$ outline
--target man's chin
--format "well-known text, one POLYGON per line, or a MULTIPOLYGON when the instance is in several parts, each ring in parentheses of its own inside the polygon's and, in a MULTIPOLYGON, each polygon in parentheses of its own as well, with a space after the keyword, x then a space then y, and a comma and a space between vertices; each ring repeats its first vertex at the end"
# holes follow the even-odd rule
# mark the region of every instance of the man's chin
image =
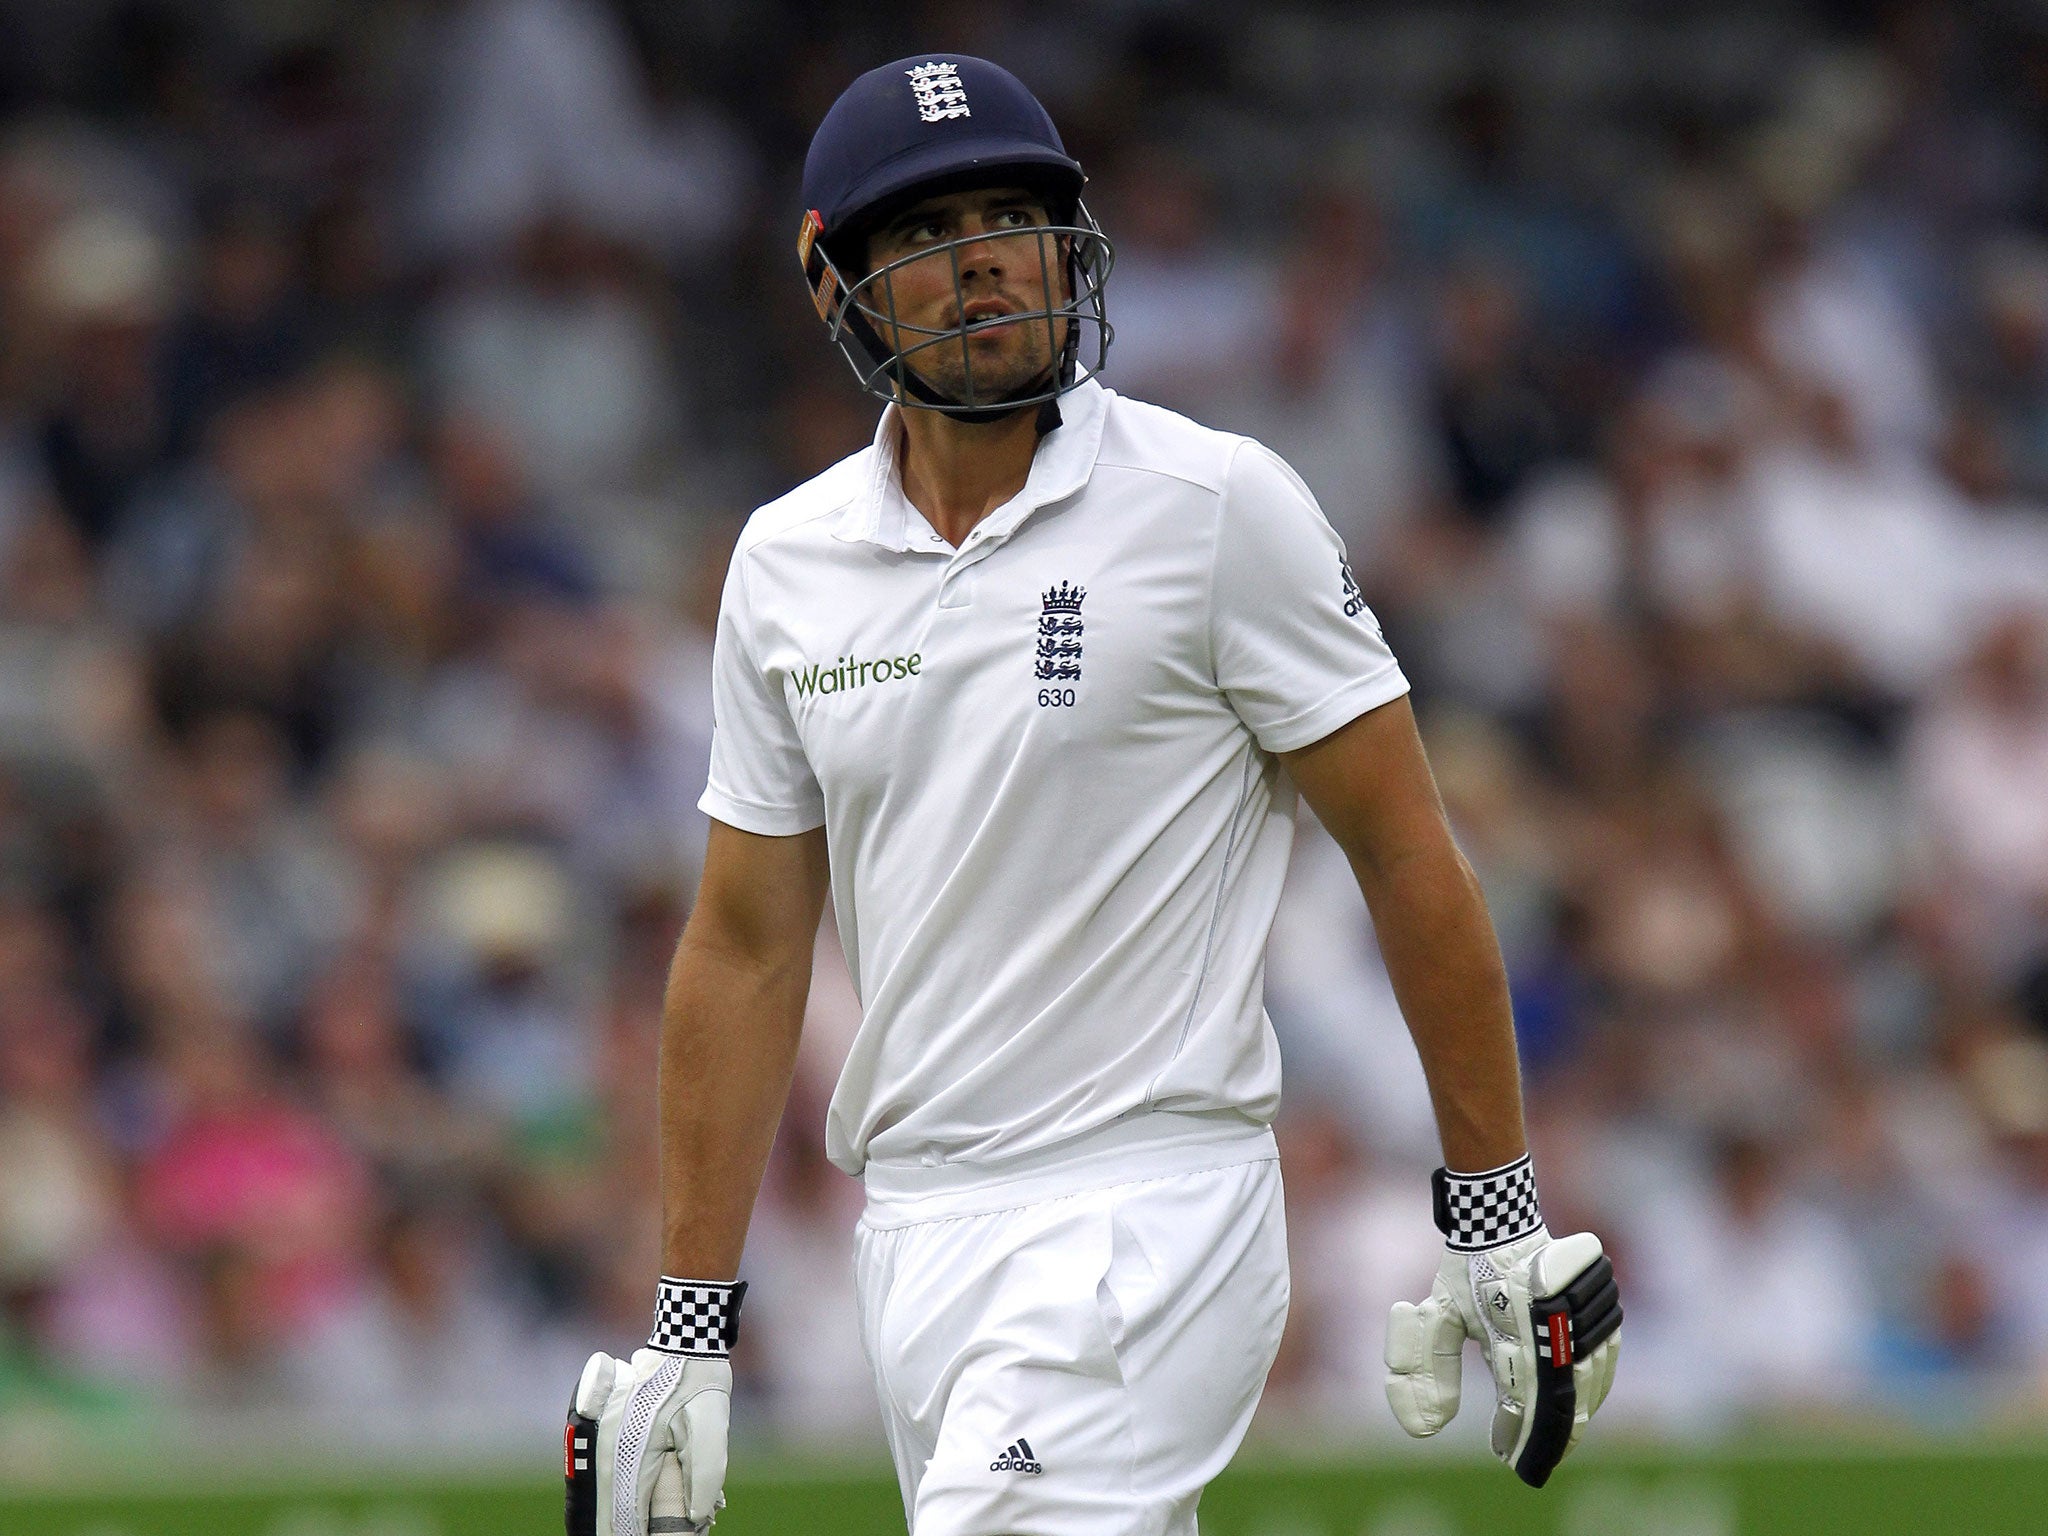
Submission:
POLYGON ((972 376, 973 388, 969 389, 965 373, 952 373, 942 376, 920 371, 918 375, 930 389, 950 401, 976 408, 999 403, 1018 394, 1034 393, 1050 378, 1051 369, 1042 365, 1034 368, 1014 366, 987 372, 977 369, 972 376))

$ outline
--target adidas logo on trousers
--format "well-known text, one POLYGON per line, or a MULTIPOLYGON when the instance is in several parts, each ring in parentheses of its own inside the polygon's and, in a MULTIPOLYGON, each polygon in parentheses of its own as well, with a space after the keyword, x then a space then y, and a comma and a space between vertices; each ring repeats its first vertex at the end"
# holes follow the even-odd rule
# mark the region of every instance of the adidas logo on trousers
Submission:
POLYGON ((1010 1471, 1034 1474, 1042 1473, 1044 1469, 1036 1459, 1027 1441, 1021 1438, 1009 1447, 990 1464, 990 1471, 1010 1471))

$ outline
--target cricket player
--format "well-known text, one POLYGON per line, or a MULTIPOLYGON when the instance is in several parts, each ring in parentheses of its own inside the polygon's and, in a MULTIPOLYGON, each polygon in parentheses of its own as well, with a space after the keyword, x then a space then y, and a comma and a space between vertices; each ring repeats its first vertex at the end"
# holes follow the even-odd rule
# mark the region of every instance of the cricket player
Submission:
POLYGON ((1080 198, 1085 178, 1038 101, 996 64, 940 54, 888 64, 855 80, 819 126, 805 165, 799 256, 815 305, 862 387, 888 401, 872 445, 753 514, 730 563, 716 640, 709 850, 667 989, 658 1090, 665 1265, 649 1343, 628 1361, 594 1355, 577 1386, 565 1439, 571 1536, 704 1531, 721 1504, 744 1234, 793 1072, 821 906, 829 894, 864 1014, 826 1120, 830 1160, 866 1183, 855 1253, 862 1331, 913 1536, 1192 1536, 1199 1496, 1240 1444, 1278 1346, 1289 1299, 1281 1187, 1273 1134, 1281 1065, 1262 1001, 1263 960, 1302 795, 1350 857, 1429 1082, 1445 1160, 1432 1193, 1448 1249, 1429 1299, 1396 1307, 1387 1335, 1388 1399, 1410 1434, 1434 1434, 1458 1409, 1461 1347, 1478 1341, 1495 1386, 1492 1447, 1526 1482, 1540 1487, 1608 1392, 1621 1316, 1610 1265, 1592 1234, 1551 1239, 1527 1155, 1504 969, 1477 885, 1447 829, 1395 662, 1309 489, 1265 447, 1115 394, 1095 378, 1112 337, 1103 302, 1112 249, 1080 198))

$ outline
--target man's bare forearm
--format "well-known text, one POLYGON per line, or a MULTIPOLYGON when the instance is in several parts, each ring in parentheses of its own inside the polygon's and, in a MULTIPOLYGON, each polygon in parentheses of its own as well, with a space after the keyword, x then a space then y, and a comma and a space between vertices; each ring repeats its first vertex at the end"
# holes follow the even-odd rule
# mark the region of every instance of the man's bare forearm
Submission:
POLYGON ((810 949, 764 960, 721 945, 696 932, 694 920, 675 954, 664 1002, 658 1083, 664 1274, 720 1281, 736 1277, 751 1213, 791 1083, 811 976, 810 949))
POLYGON ((1446 836, 1444 848, 1418 851, 1391 868, 1359 868, 1358 873, 1396 996, 1420 1054, 1432 1098, 1447 1167, 1481 1172, 1514 1161, 1526 1151, 1521 1089, 1508 986, 1497 942, 1478 883, 1466 861, 1446 836))
POLYGON ((1399 699, 1361 716, 1315 745, 1286 756, 1287 767, 1320 819, 1348 856, 1373 918, 1390 978, 1427 1076, 1447 1166, 1457 1171, 1479 1172, 1514 1161, 1526 1151, 1518 1066, 1506 975, 1478 881, 1453 841, 1407 700, 1399 699))

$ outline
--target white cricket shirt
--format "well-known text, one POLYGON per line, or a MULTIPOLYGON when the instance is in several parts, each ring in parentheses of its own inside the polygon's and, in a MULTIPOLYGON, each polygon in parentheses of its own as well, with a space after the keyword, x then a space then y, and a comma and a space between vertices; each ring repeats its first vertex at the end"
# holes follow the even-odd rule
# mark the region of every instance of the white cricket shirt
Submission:
POLYGON ((740 539, 724 589, 714 665, 714 738, 703 811, 744 831, 782 836, 826 826, 835 914, 864 1014, 828 1112, 827 1155, 849 1173, 947 1169, 968 1181, 1154 1136, 1242 1136, 1271 1122, 1281 1091, 1277 1045, 1262 1006, 1264 956, 1291 845, 1295 797, 1273 754, 1309 745, 1408 688, 1311 493, 1271 451, 1087 381, 1060 400, 1063 424, 1042 438, 1025 487, 953 549, 901 494, 895 406, 886 410, 873 445, 754 513, 740 539))

